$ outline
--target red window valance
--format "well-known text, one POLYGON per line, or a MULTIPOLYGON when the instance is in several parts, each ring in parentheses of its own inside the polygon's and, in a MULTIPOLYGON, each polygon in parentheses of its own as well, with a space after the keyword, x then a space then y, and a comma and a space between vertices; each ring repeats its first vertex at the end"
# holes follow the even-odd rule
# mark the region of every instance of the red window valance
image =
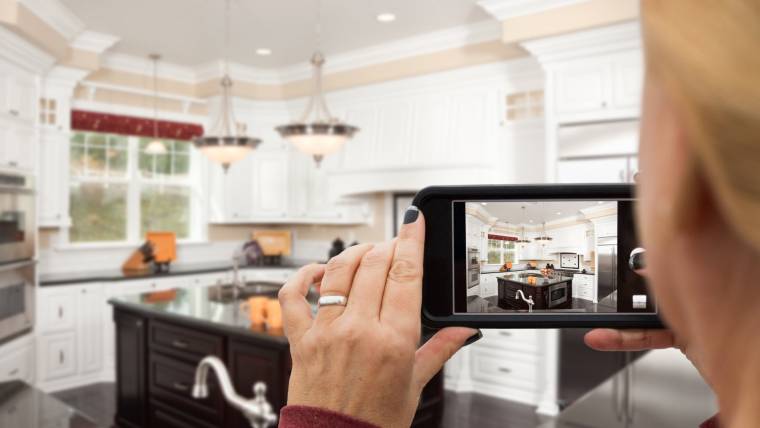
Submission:
MULTIPOLYGON (((71 130, 81 131, 98 132, 147 137, 154 137, 154 123, 153 119, 78 110, 73 110, 71 116, 71 130)), ((203 134, 203 127, 198 124, 159 120, 157 129, 159 138, 182 140, 190 140, 203 134)))
POLYGON ((519 239, 516 237, 508 236, 492 234, 488 234, 488 239, 498 240, 507 241, 516 241, 519 239))

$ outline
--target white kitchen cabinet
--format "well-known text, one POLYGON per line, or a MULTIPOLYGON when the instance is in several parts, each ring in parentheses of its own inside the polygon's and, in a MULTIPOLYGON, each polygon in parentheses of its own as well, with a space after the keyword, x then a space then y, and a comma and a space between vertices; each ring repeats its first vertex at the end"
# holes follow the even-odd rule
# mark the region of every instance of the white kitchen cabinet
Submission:
POLYGON ((3 61, 0 64, 0 116, 4 116, 9 117, 23 121, 30 125, 34 123, 36 116, 36 110, 38 99, 37 77, 34 75, 3 61))
POLYGON ((554 82, 555 106, 558 122, 565 123, 635 117, 638 116, 643 78, 643 66, 640 49, 633 49, 626 52, 608 55, 603 55, 564 62, 551 69, 555 77, 554 82))
POLYGON ((16 339, 0 346, 0 383, 11 380, 22 380, 30 384, 34 382, 34 344, 30 334, 16 339))
POLYGON ((559 160, 556 180, 560 183, 624 183, 632 181, 629 164, 631 162, 629 157, 615 157, 611 158, 559 160))
POLYGON ((572 281, 572 297, 592 301, 596 301, 595 284, 595 275, 575 274, 572 281))
POLYGON ((488 274, 481 274, 480 281, 480 296, 483 298, 494 296, 498 294, 498 282, 497 278, 504 273, 490 273, 488 274))
MULTIPOLYGON (((38 358, 41 362, 40 367, 40 381, 44 383, 54 381, 75 375, 77 370, 76 357, 76 347, 77 335, 74 331, 73 332, 57 333, 46 335, 39 339, 39 343, 38 347, 39 351, 38 358)), ((84 335, 79 337, 84 340, 84 335)))
POLYGON ((274 152, 258 153, 253 157, 252 176, 250 188, 253 192, 253 218, 284 218, 288 216, 288 153, 282 149, 274 152))
POLYGON ((83 375, 97 372, 103 367, 103 341, 102 306, 104 301, 101 284, 80 287, 78 299, 79 308, 78 319, 77 334, 81 339, 78 343, 78 372, 83 375))
POLYGON ((40 172, 38 183, 38 215, 40 227, 65 227, 70 225, 68 191, 69 179, 69 134, 53 130, 43 130, 40 134, 38 155, 40 172))
POLYGON ((36 140, 36 132, 32 126, 22 122, 0 118, 0 168, 10 169, 29 174, 34 172, 35 166, 36 140))

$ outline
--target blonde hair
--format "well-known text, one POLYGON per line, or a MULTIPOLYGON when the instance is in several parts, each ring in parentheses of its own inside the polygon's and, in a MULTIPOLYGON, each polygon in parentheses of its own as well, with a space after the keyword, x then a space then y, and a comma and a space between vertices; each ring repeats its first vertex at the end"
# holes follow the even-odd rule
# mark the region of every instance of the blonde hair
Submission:
POLYGON ((687 137, 696 151, 695 172, 708 185, 721 213, 736 232, 760 251, 760 0, 643 0, 642 17, 646 49, 647 71, 666 89, 677 104, 685 124, 687 137))

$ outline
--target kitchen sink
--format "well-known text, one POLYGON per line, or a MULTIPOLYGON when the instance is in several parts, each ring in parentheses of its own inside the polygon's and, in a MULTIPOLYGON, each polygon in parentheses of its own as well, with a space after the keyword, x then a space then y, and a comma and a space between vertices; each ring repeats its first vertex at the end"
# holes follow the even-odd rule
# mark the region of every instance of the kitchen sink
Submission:
MULTIPOLYGON (((234 300, 245 300, 252 297, 258 297, 260 296, 274 298, 278 298, 278 293, 283 284, 270 282, 246 282, 244 286, 236 291, 232 284, 218 285, 209 288, 209 298, 217 301, 228 302, 234 300)), ((316 293, 310 291, 306 299, 311 302, 312 300, 316 301, 317 297, 316 293)))

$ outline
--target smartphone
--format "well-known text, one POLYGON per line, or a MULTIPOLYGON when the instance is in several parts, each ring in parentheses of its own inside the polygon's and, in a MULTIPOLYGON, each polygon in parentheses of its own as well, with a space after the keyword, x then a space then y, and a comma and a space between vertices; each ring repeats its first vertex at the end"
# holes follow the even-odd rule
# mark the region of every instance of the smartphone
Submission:
POLYGON ((642 252, 636 232, 634 209, 636 203, 632 186, 624 184, 589 185, 455 186, 428 187, 418 193, 413 202, 426 217, 426 234, 424 261, 422 319, 427 327, 464 326, 480 328, 560 328, 567 327, 662 328, 654 296, 648 289, 644 278, 629 267, 629 256, 642 252))

